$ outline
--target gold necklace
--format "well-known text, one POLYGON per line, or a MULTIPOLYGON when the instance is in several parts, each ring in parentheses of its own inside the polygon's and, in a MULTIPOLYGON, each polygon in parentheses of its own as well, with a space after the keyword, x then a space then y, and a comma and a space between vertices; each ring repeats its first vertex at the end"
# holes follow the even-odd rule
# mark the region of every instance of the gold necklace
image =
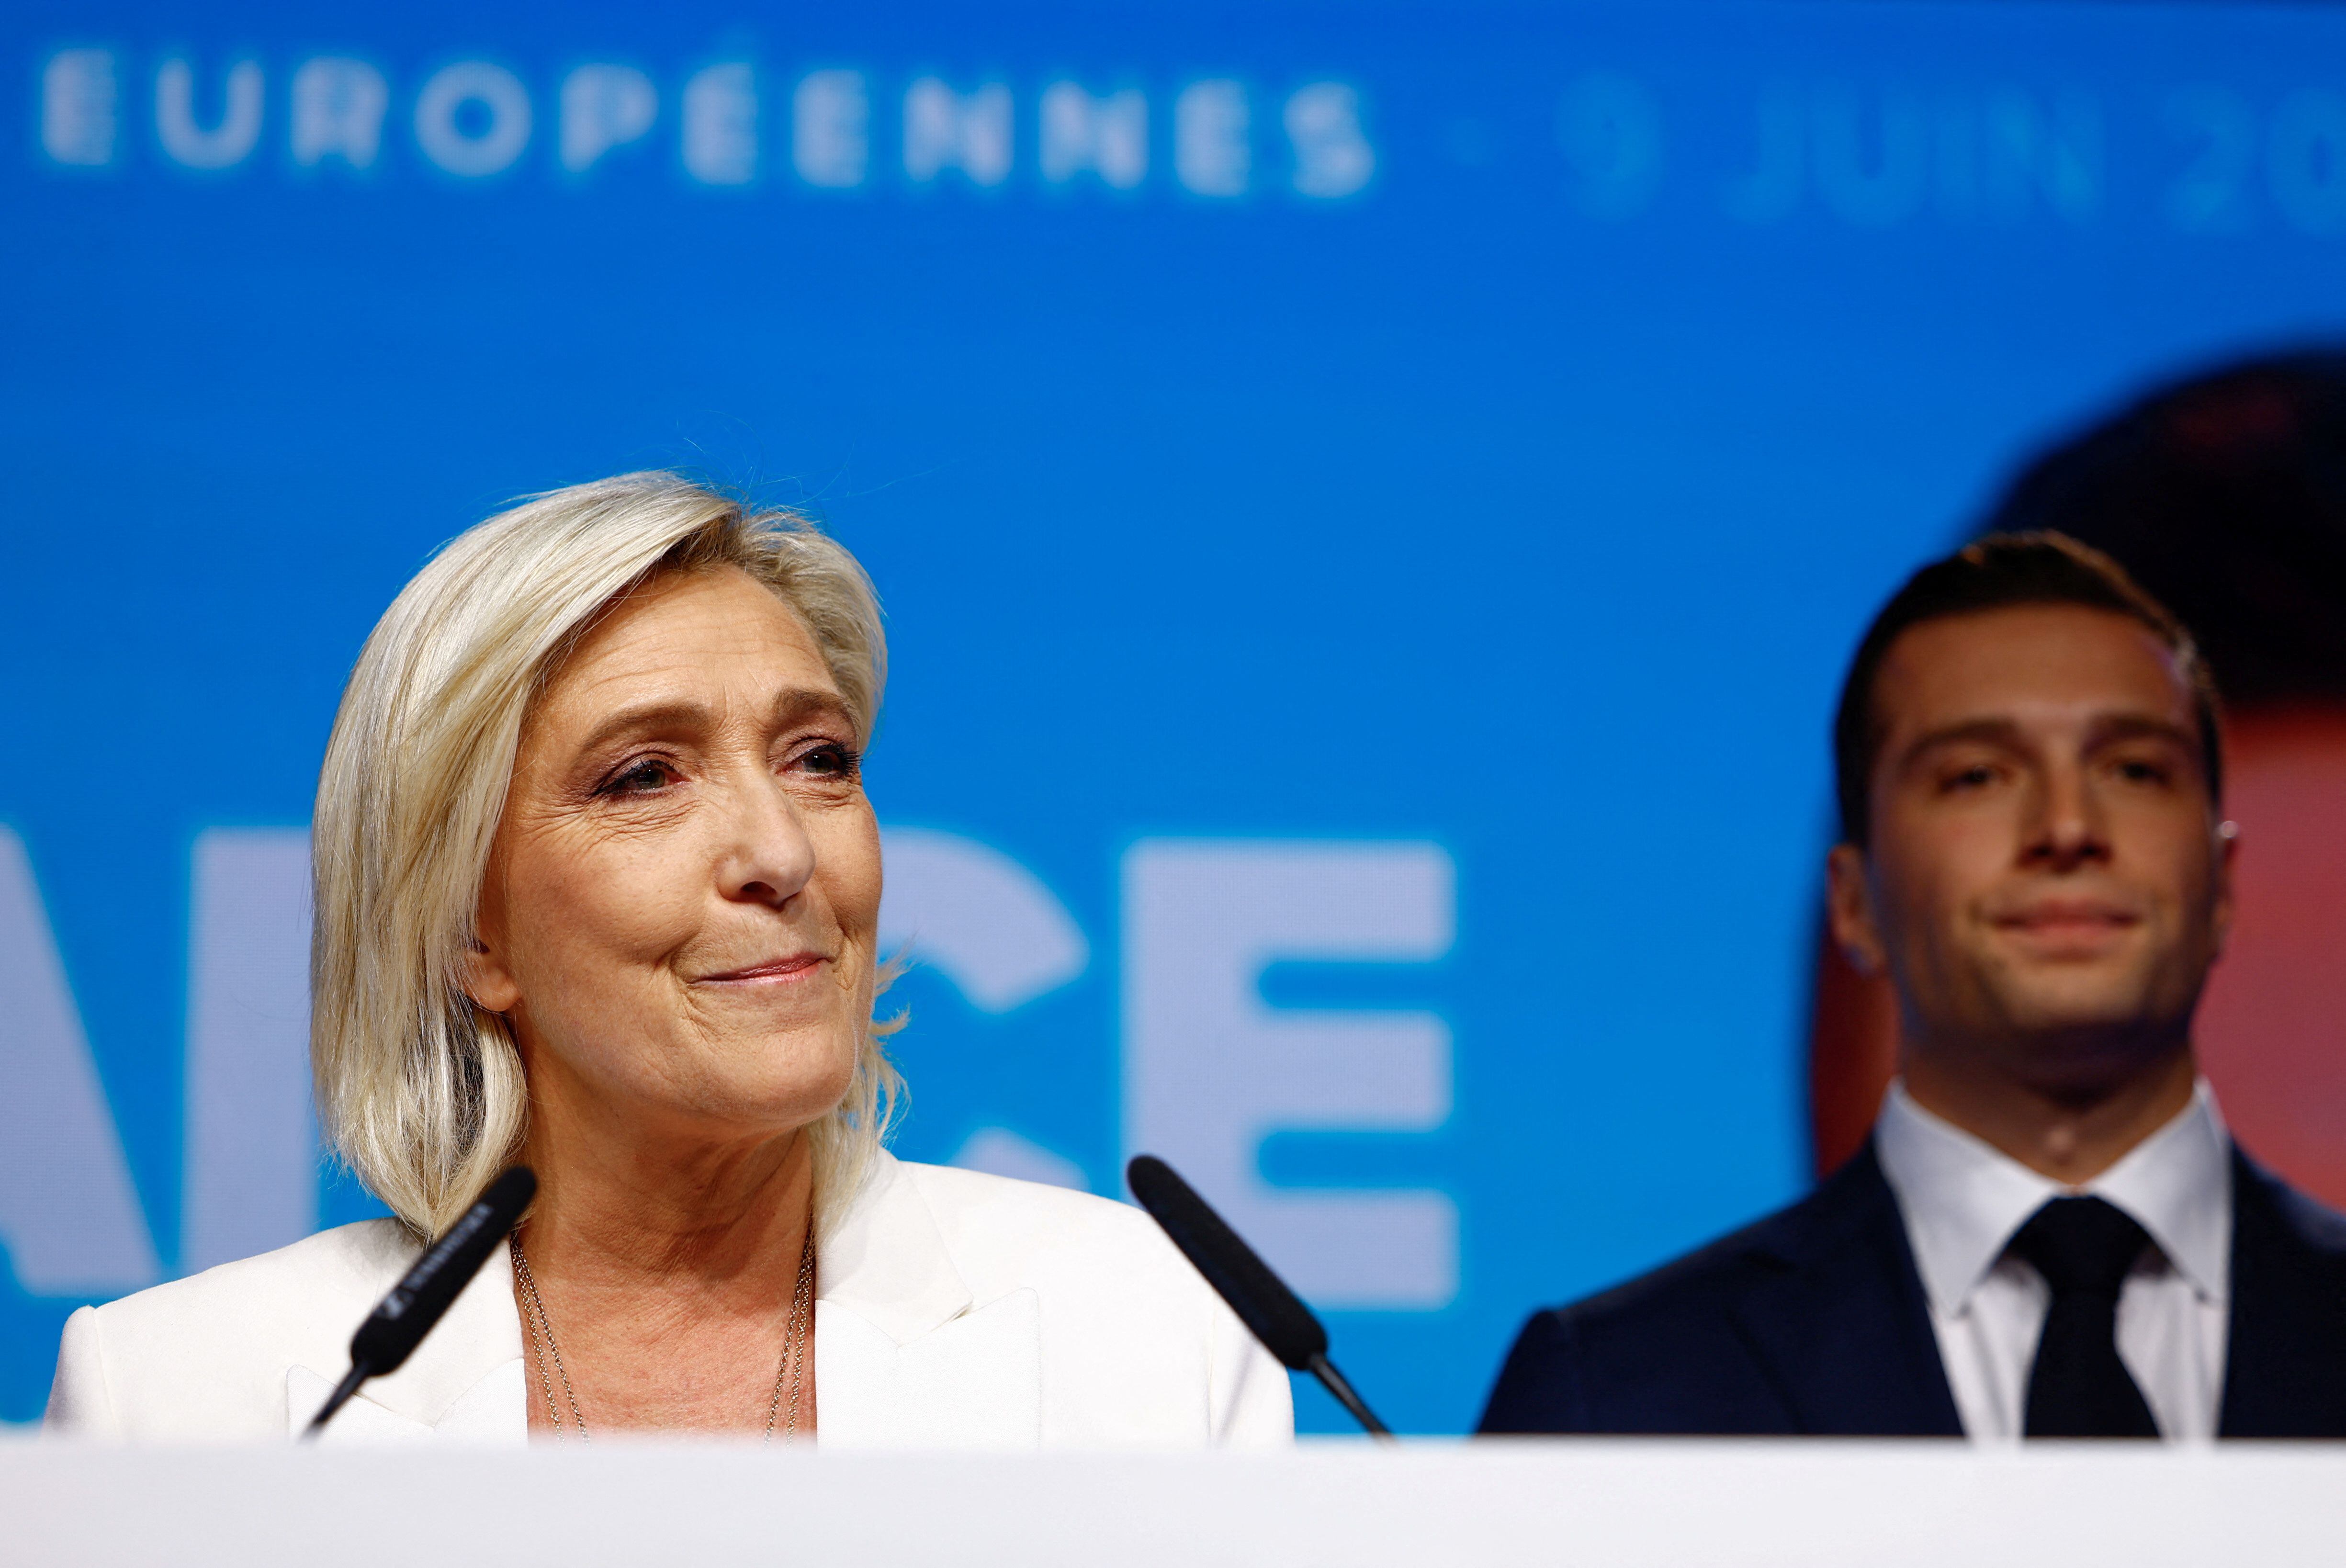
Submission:
MULTIPOLYGON (((559 1379, 571 1425, 583 1447, 589 1445, 587 1431, 553 1332, 550 1321, 517 1232, 509 1244, 515 1277, 526 1309, 524 1318, 550 1424, 557 1442, 566 1441, 563 1410, 556 1402, 546 1366, 550 1358, 554 1378, 559 1379)), ((771 1443, 788 1390, 787 1420, 781 1426, 785 1443, 795 1439, 804 1368, 804 1339, 811 1318, 815 1268, 814 1239, 811 1215, 796 1279, 781 1360, 779 1367, 762 1441, 771 1443)))

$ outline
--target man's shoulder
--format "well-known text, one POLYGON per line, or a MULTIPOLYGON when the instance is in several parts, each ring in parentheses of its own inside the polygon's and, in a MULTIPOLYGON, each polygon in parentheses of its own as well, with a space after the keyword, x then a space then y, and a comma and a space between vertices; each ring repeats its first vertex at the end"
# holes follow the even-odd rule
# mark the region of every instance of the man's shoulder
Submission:
POLYGON ((1793 1308, 1770 1292, 1780 1282, 1795 1282, 1794 1297, 1805 1298, 1851 1283, 1862 1294, 1894 1264, 1902 1233, 1895 1203, 1869 1149, 1802 1199, 1639 1277, 1568 1305, 1538 1312, 1525 1324, 1503 1369, 1483 1423, 1485 1431, 1565 1431, 1760 1433, 1797 1430, 1782 1388, 1755 1340, 1780 1338, 1785 1327, 1770 1319, 1793 1308), (1847 1267, 1854 1252, 1866 1267, 1847 1267))
POLYGON ((2234 1145, 2234 1211, 2229 1339, 2221 1430, 2225 1436, 2269 1438, 2346 1437, 2346 1217, 2291 1186, 2234 1145))
POLYGON ((2301 1248, 2318 1261, 2346 1268, 2346 1216, 2287 1182, 2234 1145, 2235 1207, 2253 1212, 2261 1209, 2273 1222, 2278 1236, 2301 1248))
POLYGON ((1742 1296, 1751 1286, 1815 1263, 1852 1244, 1879 1243, 1888 1233, 1881 1222, 1897 1220, 1894 1201, 1869 1149, 1838 1171, 1806 1196, 1635 1278, 1552 1311, 1586 1332, 1617 1327, 1661 1326, 1690 1315, 1714 1315, 1742 1296))

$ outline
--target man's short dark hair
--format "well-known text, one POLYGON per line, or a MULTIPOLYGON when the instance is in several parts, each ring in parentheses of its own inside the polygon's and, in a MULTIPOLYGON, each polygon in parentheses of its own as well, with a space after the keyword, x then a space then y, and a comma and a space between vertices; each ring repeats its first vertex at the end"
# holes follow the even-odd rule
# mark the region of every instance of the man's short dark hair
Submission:
POLYGON ((2191 690, 2204 769, 2212 798, 2221 799, 2222 764, 2218 702, 2212 680, 2188 629, 2108 556, 2056 531, 1992 534, 1916 572, 1878 613, 1853 657, 1841 694, 1834 727, 1836 778, 1842 840, 1863 848, 1870 841, 1870 779, 1886 730, 1873 701, 1881 666, 1900 635, 1925 622, 2014 606, 2038 605, 2074 606, 2120 614, 2145 626, 2168 650, 2191 690))

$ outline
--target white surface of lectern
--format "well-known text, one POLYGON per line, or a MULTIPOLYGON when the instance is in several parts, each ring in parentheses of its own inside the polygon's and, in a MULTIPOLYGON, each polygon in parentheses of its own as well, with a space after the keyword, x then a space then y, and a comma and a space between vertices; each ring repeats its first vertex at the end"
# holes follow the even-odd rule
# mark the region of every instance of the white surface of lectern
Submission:
POLYGON ((1361 1565, 1577 1568, 2044 1568, 2322 1564, 2346 1563, 2346 1444, 2178 1450, 2116 1444, 1981 1451, 1955 1444, 1569 1441, 1535 1442, 1308 1443, 1290 1455, 885 1455, 764 1451, 718 1443, 599 1443, 586 1451, 134 1451, 15 1441, 0 1447, 0 1559, 13 1564, 174 1565, 178 1568, 558 1563, 566 1568, 681 1563, 1052 1568, 1361 1565))

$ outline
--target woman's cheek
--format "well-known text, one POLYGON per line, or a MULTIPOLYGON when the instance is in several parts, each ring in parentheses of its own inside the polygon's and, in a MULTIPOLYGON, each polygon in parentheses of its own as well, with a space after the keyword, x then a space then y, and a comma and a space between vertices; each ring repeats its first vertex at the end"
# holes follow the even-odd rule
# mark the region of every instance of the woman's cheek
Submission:
POLYGON ((849 942, 868 952, 876 942, 876 932, 882 886, 882 854, 876 820, 867 803, 861 803, 839 823, 829 862, 834 871, 830 881, 832 906, 843 934, 849 942))
POLYGON ((614 956, 648 957, 672 950, 678 935, 679 907, 690 904, 683 881, 696 863, 681 845, 662 855, 658 847, 638 839, 597 846, 596 852, 578 856, 572 863, 572 884, 564 890, 559 906, 582 917, 595 946, 614 956))

